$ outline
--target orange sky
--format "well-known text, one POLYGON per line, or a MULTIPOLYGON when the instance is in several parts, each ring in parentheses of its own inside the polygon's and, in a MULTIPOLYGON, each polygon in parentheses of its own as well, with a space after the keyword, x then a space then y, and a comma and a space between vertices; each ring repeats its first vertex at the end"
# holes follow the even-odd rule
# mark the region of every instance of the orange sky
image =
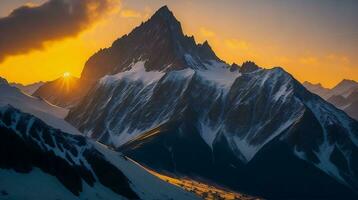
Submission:
MULTIPOLYGON (((235 14, 231 8, 214 1, 209 1, 204 5, 202 1, 183 1, 179 3, 172 1, 147 1, 134 0, 130 1, 122 1, 116 10, 112 11, 77 36, 61 40, 46 43, 43 50, 34 50, 26 54, 8 57, 4 62, 0 63, 0 75, 12 82, 29 83, 54 79, 67 72, 79 77, 84 64, 88 57, 101 48, 110 46, 115 39, 128 32, 145 20, 158 8, 163 4, 167 4, 181 22, 185 33, 194 36, 198 42, 208 40, 218 56, 229 63, 234 62, 241 63, 246 60, 252 60, 264 67, 281 66, 301 81, 307 80, 314 83, 320 82, 327 87, 332 87, 344 78, 358 81, 357 38, 352 30, 344 32, 331 32, 336 29, 340 30, 349 25, 343 24, 337 19, 337 24, 331 24, 334 17, 326 25, 324 19, 315 19, 306 13, 307 19, 303 19, 302 16, 291 16, 291 10, 287 10, 279 15, 266 11, 271 9, 276 10, 281 8, 260 5, 255 7, 256 12, 248 12, 252 5, 245 4, 234 6, 235 2, 228 0, 237 11, 235 14), (282 18, 286 13, 287 19, 282 18), (239 10, 242 6, 245 10, 239 10)), ((11 10, 0 10, 0 17, 6 16, 11 10)), ((38 3, 44 1, 38 0, 33 3, 38 3)))

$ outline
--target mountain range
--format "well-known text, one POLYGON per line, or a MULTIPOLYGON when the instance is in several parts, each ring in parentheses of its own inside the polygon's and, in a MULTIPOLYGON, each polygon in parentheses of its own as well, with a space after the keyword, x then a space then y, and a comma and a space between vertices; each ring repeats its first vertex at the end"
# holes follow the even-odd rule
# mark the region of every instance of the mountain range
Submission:
POLYGON ((46 82, 39 81, 41 82, 32 83, 32 84, 25 85, 18 83, 10 83, 10 85, 18 88, 25 93, 29 95, 31 95, 41 86, 46 82))
POLYGON ((343 112, 310 92, 282 68, 263 69, 252 62, 246 62, 241 65, 229 65, 216 56, 207 42, 198 45, 193 37, 185 36, 179 23, 168 7, 162 7, 150 19, 134 29, 131 33, 116 40, 111 47, 99 51, 89 59, 81 75, 98 79, 88 92, 76 106, 72 108, 66 119, 86 135, 114 148, 149 168, 177 176, 187 176, 221 185, 239 191, 274 199, 281 198, 320 198, 324 199, 347 198, 357 198, 357 169, 358 122, 348 116, 343 112))
POLYGON ((70 110, 56 106, 55 106, 40 98, 31 96, 25 93, 21 90, 15 87, 10 84, 4 79, 0 77, 0 106, 5 106, 10 105, 15 108, 20 110, 23 112, 31 114, 44 121, 50 126, 54 128, 60 129, 65 132, 69 132, 75 134, 80 135, 81 133, 67 122, 64 119, 70 110))
POLYGON ((313 84, 308 82, 304 82, 303 85, 310 91, 320 96, 338 108, 344 111, 350 116, 355 119, 358 120, 358 83, 352 80, 345 80, 347 79, 343 80, 334 87, 331 89, 325 88, 320 84, 313 84))

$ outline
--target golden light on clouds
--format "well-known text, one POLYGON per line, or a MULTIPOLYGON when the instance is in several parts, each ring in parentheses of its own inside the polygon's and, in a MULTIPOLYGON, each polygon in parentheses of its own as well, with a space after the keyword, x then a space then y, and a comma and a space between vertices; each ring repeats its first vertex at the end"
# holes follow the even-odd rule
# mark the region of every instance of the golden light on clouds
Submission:
POLYGON ((249 45, 248 42, 242 40, 234 39, 226 39, 224 42, 227 47, 234 50, 241 50, 245 51, 249 49, 249 45))
POLYGON ((59 41, 68 38, 75 37, 90 27, 103 17, 110 11, 117 0, 83 0, 79 1, 75 0, 49 0, 42 4, 34 6, 22 6, 15 9, 7 16, 0 19, 0 62, 4 61, 7 57, 15 55, 22 55, 30 52, 34 50, 39 50, 44 49, 46 42, 59 41))
POLYGON ((142 16, 143 15, 139 12, 135 10, 129 9, 125 9, 120 12, 121 17, 128 18, 141 18, 142 16))
POLYGON ((211 38, 209 37, 214 37, 216 35, 215 32, 212 31, 204 27, 201 27, 200 30, 200 34, 204 37, 211 38))

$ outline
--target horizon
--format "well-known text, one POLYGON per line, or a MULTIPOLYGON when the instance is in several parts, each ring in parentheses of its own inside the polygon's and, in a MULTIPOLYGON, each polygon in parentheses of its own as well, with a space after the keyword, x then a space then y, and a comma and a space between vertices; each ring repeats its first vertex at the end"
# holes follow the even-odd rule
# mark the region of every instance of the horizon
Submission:
MULTIPOLYGON (((27 85, 35 82, 55 80, 67 72, 76 77, 80 77, 85 61, 99 49, 108 47, 117 39, 126 34, 146 20, 160 7, 167 5, 181 23, 185 34, 194 36, 197 43, 202 43, 207 40, 215 53, 223 60, 229 64, 236 63, 240 65, 245 61, 250 60, 265 68, 282 67, 302 83, 306 81, 315 84, 319 83, 326 88, 332 88, 344 79, 358 81, 358 71, 355 51, 358 45, 354 35, 356 30, 355 23, 347 19, 357 15, 352 12, 358 3, 351 1, 335 2, 331 1, 325 5, 320 5, 318 1, 314 3, 300 3, 293 1, 286 2, 281 5, 276 4, 242 1, 236 2, 228 1, 226 5, 210 1, 205 5, 200 4, 201 1, 186 1, 180 4, 174 1, 153 1, 150 6, 139 0, 131 1, 104 0, 113 3, 104 12, 101 17, 91 18, 87 21, 88 25, 77 32, 60 38, 50 39, 42 43, 42 48, 31 47, 29 51, 7 55, 0 65, 0 75, 9 81, 27 85), (260 10, 254 14, 249 12, 229 13, 233 9, 240 9, 245 12, 245 8, 254 8, 260 10), (301 14, 288 12, 315 5, 312 9, 301 14), (290 23, 294 27, 312 28, 312 31, 298 30, 290 30, 290 23), (304 22, 302 17, 309 14, 313 22, 304 22), (213 10, 227 10, 227 13, 215 12, 214 18, 210 17, 213 10), (338 31, 323 35, 319 35, 323 32, 332 29, 338 31), (198 17, 196 11, 199 5, 203 14, 198 17), (332 9, 338 11, 334 14, 328 15, 327 12, 332 9), (322 27, 313 29, 318 21, 322 27), (333 37, 332 35, 343 35, 352 37, 333 37), (258 18, 265 17, 267 24, 258 18), (283 16, 287 16, 289 19, 281 21, 283 16), (192 9, 183 9, 191 4, 192 9), (296 44, 285 45, 296 40, 296 44), (26 73, 30 70, 32 71, 31 77, 26 73), (241 16, 237 23, 234 19, 241 16), (286 30, 280 23, 287 25, 286 30), (283 31, 275 30, 280 26, 283 31), (259 30, 264 33, 258 34, 259 30), (316 15, 312 11, 317 11, 316 15), (241 27, 245 27, 244 31, 241 27)), ((0 4, 6 5, 0 9, 0 20, 6 18, 13 10, 26 3, 31 7, 40 6, 47 0, 18 1, 6 1, 0 4)))

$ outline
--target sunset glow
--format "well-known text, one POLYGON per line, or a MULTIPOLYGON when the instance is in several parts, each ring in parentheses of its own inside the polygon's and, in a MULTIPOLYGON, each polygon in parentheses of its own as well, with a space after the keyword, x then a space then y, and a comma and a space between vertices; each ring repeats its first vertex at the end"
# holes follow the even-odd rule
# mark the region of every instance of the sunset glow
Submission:
MULTIPOLYGON (((239 64, 247 60, 252 60, 264 67, 282 66, 296 78, 300 81, 320 82, 327 87, 332 87, 343 79, 349 79, 358 80, 358 64, 357 57, 358 47, 356 35, 357 31, 352 21, 356 16, 353 11, 357 6, 355 2, 351 7, 343 3, 324 3, 318 1, 295 5, 288 3, 278 5, 270 3, 259 3, 255 1, 230 1, 224 4, 219 4, 212 1, 164 1, 156 0, 149 3, 139 0, 130 1, 124 0, 115 4, 117 7, 109 12, 104 17, 93 20, 92 24, 78 34, 60 40, 46 42, 43 48, 30 51, 21 55, 8 56, 0 65, 0 75, 12 82, 17 82, 26 84, 39 81, 46 81, 56 79, 65 71, 70 71, 75 76, 80 76, 85 63, 90 56, 100 49, 110 46, 114 40, 129 32, 152 14, 159 7, 164 4, 168 4, 182 23, 185 34, 194 35, 197 42, 208 40, 210 44, 219 57, 230 63, 235 62, 239 64), (257 12, 248 12, 255 8, 257 12), (301 13, 299 9, 307 11, 301 13), (31 77, 27 72, 31 70, 31 77), (288 17, 282 16, 289 13, 288 17)), ((0 16, 6 16, 22 1, 4 1, 5 6, 0 11, 0 16)), ((45 2, 40 0, 25 1, 21 2, 37 5, 45 2)))
POLYGON ((70 77, 71 73, 70 75, 70 72, 65 72, 63 75, 64 78, 66 78, 70 77))
POLYGON ((358 199, 358 96, 358 0, 91 0, 0 0, 0 167, 0 199, 83 199, 204 200, 319 199, 358 199))

